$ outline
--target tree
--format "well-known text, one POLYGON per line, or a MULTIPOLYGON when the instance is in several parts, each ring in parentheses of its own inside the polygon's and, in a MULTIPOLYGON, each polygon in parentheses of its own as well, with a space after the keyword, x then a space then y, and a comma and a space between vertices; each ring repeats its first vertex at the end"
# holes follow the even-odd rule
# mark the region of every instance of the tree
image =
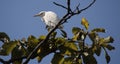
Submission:
POLYGON ((56 26, 56 27, 51 30, 47 35, 42 35, 38 38, 34 37, 36 36, 30 35, 26 40, 25 38, 20 40, 10 40, 10 37, 4 32, 0 32, 0 41, 4 42, 3 43, 3 44, 0 51, 0 55, 5 56, 11 54, 11 59, 9 60, 4 60, 1 58, 0 57, 0 62, 6 64, 11 64, 9 63, 18 64, 22 64, 20 63, 27 64, 30 60, 31 59, 37 59, 39 63, 43 58, 49 54, 54 53, 54 56, 51 61, 52 64, 97 64, 96 58, 94 57, 95 53, 97 56, 100 56, 101 52, 101 50, 104 50, 105 52, 105 57, 108 64, 110 61, 110 57, 106 49, 111 50, 109 51, 116 49, 110 44, 115 40, 110 36, 104 38, 99 36, 99 32, 104 33, 105 33, 105 29, 103 28, 94 28, 93 30, 89 31, 88 32, 89 27, 89 23, 87 19, 86 18, 82 18, 81 23, 85 28, 75 27, 72 28, 73 37, 68 37, 68 36, 65 30, 61 30, 62 34, 61 35, 63 36, 59 37, 56 36, 58 32, 55 30, 59 27, 58 26, 67 22, 68 22, 68 19, 70 19, 74 16, 77 15, 86 10, 94 4, 96 0, 94 0, 86 7, 82 9, 79 9, 80 4, 76 5, 76 8, 74 9, 71 8, 71 0, 67 0, 66 4, 68 5, 66 6, 62 5, 55 2, 53 2, 55 5, 63 8, 66 10, 66 13, 59 22, 56 26), (86 38, 88 38, 91 40, 92 44, 88 44, 85 42, 86 38), (25 58, 25 62, 21 62, 24 60, 25 58))

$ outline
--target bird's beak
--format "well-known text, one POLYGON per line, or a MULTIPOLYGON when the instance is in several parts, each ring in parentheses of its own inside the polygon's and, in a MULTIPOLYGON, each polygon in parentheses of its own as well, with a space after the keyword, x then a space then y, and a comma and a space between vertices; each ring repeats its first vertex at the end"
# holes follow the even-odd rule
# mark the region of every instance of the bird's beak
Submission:
POLYGON ((35 14, 34 17, 36 17, 41 16, 39 14, 35 14))

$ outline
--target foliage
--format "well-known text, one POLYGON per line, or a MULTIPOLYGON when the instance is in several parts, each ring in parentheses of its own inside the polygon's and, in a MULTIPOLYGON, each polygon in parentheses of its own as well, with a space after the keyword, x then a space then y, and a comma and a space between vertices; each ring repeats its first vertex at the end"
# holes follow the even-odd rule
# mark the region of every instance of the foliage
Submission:
MULTIPOLYGON (((104 33, 105 33, 105 29, 103 28, 95 28, 90 31, 88 31, 89 24, 87 20, 88 19, 82 18, 81 23, 85 28, 86 29, 82 29, 78 27, 73 27, 72 29, 73 37, 72 37, 68 39, 67 34, 64 30, 61 30, 62 34, 61 33, 62 37, 57 37, 57 32, 53 32, 50 36, 50 37, 46 44, 42 45, 34 54, 31 58, 31 59, 35 59, 35 58, 39 61, 37 62, 41 62, 42 59, 49 54, 54 53, 54 55, 51 61, 52 64, 97 64, 97 61, 94 55, 100 56, 101 52, 101 50, 103 50, 105 51, 105 55, 106 61, 108 64, 110 61, 110 57, 107 51, 108 50, 110 51, 116 49, 110 44, 113 43, 114 39, 110 36, 104 38, 99 36, 99 32, 104 33), (89 44, 85 41, 87 37, 91 39, 92 44, 89 44)), ((5 33, 4 32, 0 32, 0 41, 4 43, 3 44, 1 47, 0 54, 2 56, 7 56, 11 54, 11 60, 7 61, 0 59, 1 62, 6 63, 21 64, 24 58, 25 60, 27 57, 34 48, 46 38, 46 36, 44 35, 42 35, 38 38, 34 37, 36 36, 30 35, 27 39, 23 38, 22 40, 10 40, 9 36, 5 33)))
POLYGON ((36 36, 31 35, 27 38, 24 38, 20 40, 10 40, 9 36, 5 33, 4 32, 0 32, 0 43, 3 43, 0 49, 0 55, 3 56, 7 56, 11 55, 11 58, 8 60, 4 60, 1 58, 0 57, 0 62, 4 64, 12 64, 10 63, 17 64, 29 64, 27 63, 31 60, 29 59, 37 59, 39 63, 40 62, 41 62, 44 57, 52 53, 54 53, 54 55, 52 59, 51 58, 51 63, 54 64, 97 64, 97 61, 95 57, 94 57, 95 55, 100 56, 101 54, 101 50, 104 50, 105 54, 104 54, 107 64, 110 62, 111 58, 108 53, 107 51, 111 51, 115 49, 111 44, 112 44, 114 40, 111 36, 106 37, 102 37, 98 36, 101 35, 98 33, 105 33, 105 29, 103 28, 95 28, 90 31, 89 30, 89 23, 87 19, 86 18, 82 18, 81 23, 82 26, 86 28, 83 29, 79 27, 73 27, 71 31, 72 31, 73 36, 72 37, 68 37, 68 35, 66 31, 65 30, 61 30, 61 37, 55 36, 59 33, 55 31, 60 25, 66 23, 68 19, 69 19, 74 16, 81 13, 83 11, 84 11, 90 7, 94 4, 96 0, 93 0, 89 5, 82 9, 79 9, 80 3, 73 9, 71 7, 71 0, 67 0, 67 6, 62 5, 55 2, 52 2, 56 5, 60 7, 61 7, 67 11, 67 12, 53 29, 49 30, 48 34, 46 35, 42 35, 38 38, 34 37, 36 36), (87 39, 85 38, 89 38, 91 40, 90 42, 86 42, 87 39), (23 60, 25 59, 26 59, 24 63, 23 60), (89 44, 90 43, 92 44, 89 44))

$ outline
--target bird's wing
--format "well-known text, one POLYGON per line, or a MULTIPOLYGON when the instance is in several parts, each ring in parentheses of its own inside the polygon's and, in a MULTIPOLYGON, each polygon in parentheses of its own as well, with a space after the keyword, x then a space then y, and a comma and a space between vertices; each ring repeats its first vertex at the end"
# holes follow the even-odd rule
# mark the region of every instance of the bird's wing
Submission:
POLYGON ((49 21, 50 21, 55 24, 58 23, 58 18, 57 14, 51 11, 50 11, 45 14, 45 18, 49 21))

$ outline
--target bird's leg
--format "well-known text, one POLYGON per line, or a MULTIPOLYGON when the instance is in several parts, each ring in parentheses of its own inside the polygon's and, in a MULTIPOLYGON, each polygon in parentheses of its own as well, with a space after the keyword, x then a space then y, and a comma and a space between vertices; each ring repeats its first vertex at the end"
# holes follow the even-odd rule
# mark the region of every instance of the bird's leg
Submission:
POLYGON ((51 29, 55 27, 57 25, 53 22, 49 21, 50 23, 49 29, 50 28, 51 29))

